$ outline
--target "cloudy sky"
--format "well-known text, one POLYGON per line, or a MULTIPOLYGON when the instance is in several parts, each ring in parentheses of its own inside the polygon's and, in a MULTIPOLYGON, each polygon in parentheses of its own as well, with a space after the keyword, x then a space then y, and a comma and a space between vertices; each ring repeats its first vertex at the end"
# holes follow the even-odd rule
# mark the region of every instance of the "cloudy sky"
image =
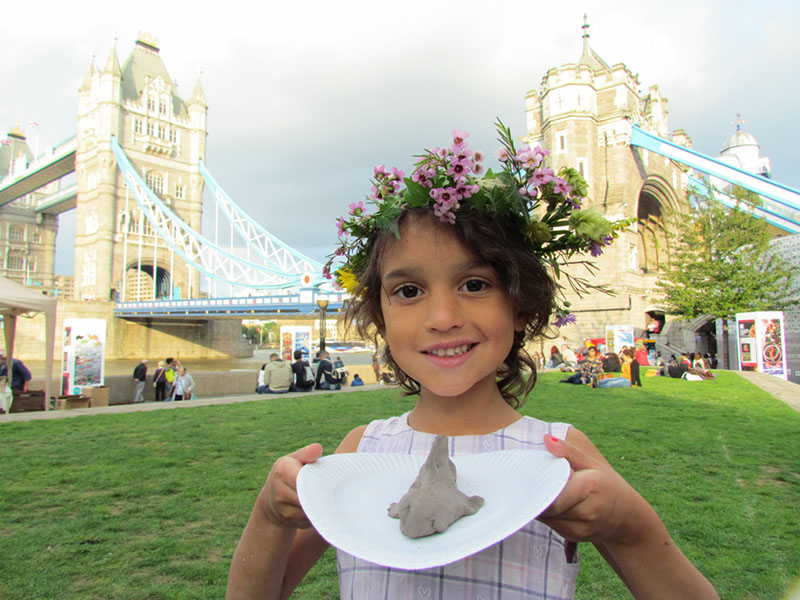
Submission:
MULTIPOLYGON (((685 129, 700 152, 717 157, 740 112, 745 122, 742 128, 758 138, 763 156, 771 157, 774 180, 800 189, 796 144, 800 137, 800 80, 795 69, 800 62, 800 4, 793 0, 715 0, 542 2, 535 0, 454 1, 412 0, 391 3, 358 0, 249 3, 233 0, 198 9, 202 3, 141 0, 133 4, 80 0, 70 3, 7 2, 2 10, 4 51, 0 52, 0 128, 20 124, 39 151, 76 133, 77 91, 93 53, 101 68, 116 36, 119 61, 124 64, 140 31, 156 36, 163 59, 183 98, 188 98, 200 71, 208 105, 207 165, 227 193, 273 234, 315 259, 323 260, 336 243, 334 220, 353 201, 364 199, 373 165, 385 163, 407 169, 422 147, 447 143, 452 128, 471 131, 471 146, 492 153, 496 146, 491 122, 499 115, 519 136, 525 133, 524 100, 527 90, 538 89, 546 69, 577 60, 581 54, 583 13, 588 12, 592 48, 609 64, 623 63, 640 78, 642 92, 657 83, 669 103, 671 129, 685 129)), ((71 240, 75 217, 63 217, 57 271, 71 272, 71 240)), ((205 228, 214 212, 206 211, 205 228)))

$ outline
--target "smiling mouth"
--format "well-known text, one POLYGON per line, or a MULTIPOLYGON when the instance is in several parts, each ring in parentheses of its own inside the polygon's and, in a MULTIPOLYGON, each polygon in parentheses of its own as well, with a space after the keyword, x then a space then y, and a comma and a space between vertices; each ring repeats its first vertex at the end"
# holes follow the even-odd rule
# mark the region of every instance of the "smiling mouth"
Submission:
POLYGON ((464 354, 473 348, 477 344, 464 344, 464 345, 446 348, 435 349, 426 351, 424 353, 439 357, 455 357, 464 354))

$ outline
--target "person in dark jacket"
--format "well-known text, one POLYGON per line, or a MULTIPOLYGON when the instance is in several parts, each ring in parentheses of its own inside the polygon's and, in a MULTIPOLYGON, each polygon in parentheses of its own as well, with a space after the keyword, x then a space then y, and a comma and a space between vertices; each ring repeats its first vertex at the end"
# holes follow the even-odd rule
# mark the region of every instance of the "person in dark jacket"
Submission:
POLYGON ((294 361, 291 366, 294 376, 294 380, 291 391, 310 391, 314 388, 315 384, 313 376, 313 372, 307 360, 303 360, 302 350, 295 350, 293 355, 294 361))
MULTIPOLYGON (((12 358, 12 375, 9 379, 12 390, 27 391, 28 384, 32 377, 30 370, 24 364, 20 359, 12 358)), ((7 357, 4 351, 0 351, 0 377, 8 377, 7 357)))
POLYGON ((139 403, 144 402, 143 394, 147 371, 147 359, 142 359, 140 363, 135 367, 133 374, 133 379, 135 387, 135 393, 133 401, 135 403, 139 403))

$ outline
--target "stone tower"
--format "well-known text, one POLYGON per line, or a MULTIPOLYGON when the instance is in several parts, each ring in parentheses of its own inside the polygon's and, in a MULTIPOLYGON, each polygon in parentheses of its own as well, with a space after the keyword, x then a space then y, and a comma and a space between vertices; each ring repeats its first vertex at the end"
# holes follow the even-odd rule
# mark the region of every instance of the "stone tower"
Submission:
MULTIPOLYGON (((646 326, 652 313, 657 311, 654 291, 660 264, 665 263, 668 246, 665 219, 667 210, 680 210, 688 181, 685 169, 660 156, 629 145, 632 124, 689 148, 691 141, 682 131, 669 131, 667 102, 655 85, 646 94, 640 93, 638 77, 623 64, 608 65, 589 46, 588 24, 584 19, 583 50, 578 61, 550 69, 544 76, 539 91, 529 91, 526 97, 527 134, 523 141, 550 149, 549 166, 557 171, 564 165, 579 168, 589 185, 589 196, 583 207, 599 211, 611 219, 637 219, 596 262, 599 268, 594 278, 594 283, 603 284, 617 292, 613 297, 597 293, 581 300, 573 294, 566 295, 578 317, 577 329, 571 328, 567 335, 583 338, 603 337, 606 325, 633 325, 639 334, 646 326)), ((591 276, 585 268, 578 266, 572 270, 575 275, 591 276)))
POLYGON ((193 282, 183 260, 172 260, 168 247, 154 235, 153 230, 141 215, 132 192, 127 190, 111 149, 111 137, 114 136, 148 185, 179 217, 197 231, 201 228, 203 179, 199 171, 198 160, 205 157, 207 107, 199 78, 189 101, 182 100, 162 60, 155 40, 147 33, 138 38, 130 55, 121 69, 115 46, 110 51, 104 67, 100 70, 91 62, 79 91, 76 168, 78 190, 75 244, 75 294, 78 299, 113 300, 117 297, 131 300, 170 297, 175 293, 196 298, 199 290, 198 277, 193 282))
MULTIPOLYGON (((54 287, 54 253, 58 222, 57 216, 34 210, 38 201, 49 193, 55 191, 56 184, 49 184, 0 208, 0 275, 16 283, 49 291, 54 287)), ((34 159, 21 126, 13 126, 0 143, 0 180, 13 175, 15 171, 23 169, 34 159)))

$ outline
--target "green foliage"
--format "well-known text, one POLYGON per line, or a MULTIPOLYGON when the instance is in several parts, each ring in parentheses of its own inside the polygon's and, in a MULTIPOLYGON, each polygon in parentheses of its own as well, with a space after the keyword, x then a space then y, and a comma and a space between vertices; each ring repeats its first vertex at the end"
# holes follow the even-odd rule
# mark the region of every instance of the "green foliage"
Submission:
POLYGON ((795 268, 769 250, 770 233, 768 223, 749 214, 761 201, 757 195, 741 188, 734 188, 731 194, 739 209, 735 210, 725 207, 714 198, 715 189, 708 184, 707 191, 692 190, 690 197, 696 206, 683 213, 674 213, 670 218, 673 231, 673 252, 665 274, 659 283, 668 313, 691 318, 704 314, 713 315, 718 318, 730 318, 737 312, 765 310, 780 310, 797 303, 799 290, 792 285, 795 268))

